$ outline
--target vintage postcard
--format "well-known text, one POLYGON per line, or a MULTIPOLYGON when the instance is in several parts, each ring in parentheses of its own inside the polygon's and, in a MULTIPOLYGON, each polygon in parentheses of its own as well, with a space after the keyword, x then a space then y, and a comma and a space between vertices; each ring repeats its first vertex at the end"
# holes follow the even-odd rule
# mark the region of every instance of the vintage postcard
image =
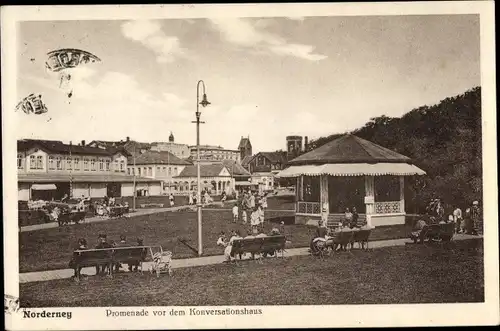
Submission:
POLYGON ((491 1, 453 2, 194 5, 1 7, 2 130, 5 308, 6 327, 10 330, 50 330, 284 328, 495 325, 499 323, 498 233, 494 7, 491 1))

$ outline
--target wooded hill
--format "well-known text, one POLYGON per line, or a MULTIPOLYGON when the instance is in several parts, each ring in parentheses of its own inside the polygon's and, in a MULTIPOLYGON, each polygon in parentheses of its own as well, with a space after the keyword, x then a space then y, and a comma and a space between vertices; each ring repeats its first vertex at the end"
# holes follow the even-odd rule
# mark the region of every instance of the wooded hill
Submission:
MULTIPOLYGON (((417 176, 409 178, 406 182, 407 212, 421 212, 430 198, 440 198, 444 200, 447 212, 451 212, 451 208, 458 205, 463 209, 475 200, 482 202, 482 142, 481 119, 481 87, 476 87, 463 94, 442 100, 439 104, 431 106, 424 106, 412 110, 400 118, 395 118, 384 116, 373 118, 361 128, 350 132, 353 134, 395 151, 411 158, 416 165, 427 172, 427 176, 417 176)), ((316 148, 342 135, 334 134, 311 141, 308 147, 309 150, 316 148)))

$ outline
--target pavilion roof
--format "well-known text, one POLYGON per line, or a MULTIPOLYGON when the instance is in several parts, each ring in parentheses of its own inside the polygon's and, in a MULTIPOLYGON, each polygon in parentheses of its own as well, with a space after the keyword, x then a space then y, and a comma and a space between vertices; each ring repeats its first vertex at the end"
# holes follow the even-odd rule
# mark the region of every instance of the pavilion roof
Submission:
POLYGON ((327 164, 363 163, 367 164, 382 163, 411 163, 411 159, 408 157, 351 134, 346 134, 311 151, 289 161, 289 165, 327 164))

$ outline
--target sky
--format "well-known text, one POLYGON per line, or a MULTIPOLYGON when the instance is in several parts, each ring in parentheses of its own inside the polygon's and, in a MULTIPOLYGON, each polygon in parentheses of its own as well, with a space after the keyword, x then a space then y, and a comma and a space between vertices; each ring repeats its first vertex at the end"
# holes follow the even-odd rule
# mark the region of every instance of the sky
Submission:
POLYGON ((460 94, 480 84, 480 66, 479 15, 384 16, 175 19, 143 21, 53 21, 23 22, 18 25, 17 96, 18 101, 31 93, 40 94, 49 111, 43 115, 28 115, 18 111, 18 138, 50 139, 77 142, 81 141, 134 139, 142 142, 167 141, 171 131, 177 143, 196 144, 195 114, 197 81, 203 79, 210 106, 202 109, 201 143, 236 149, 241 136, 249 136, 255 152, 285 149, 286 135, 308 136, 309 140, 330 134, 346 132, 363 126, 370 118, 383 115, 398 117, 419 106, 435 104, 445 98, 460 94), (69 84, 60 86, 60 76, 46 69, 47 52, 62 48, 75 48, 94 53, 101 61, 72 69, 69 84), (67 91, 73 91, 71 99, 67 97, 67 91))

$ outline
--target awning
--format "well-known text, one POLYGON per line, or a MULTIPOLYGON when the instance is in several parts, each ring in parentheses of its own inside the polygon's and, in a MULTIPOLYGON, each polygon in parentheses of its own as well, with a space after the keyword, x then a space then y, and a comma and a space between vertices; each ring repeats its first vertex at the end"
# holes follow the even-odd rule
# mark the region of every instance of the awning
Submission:
POLYGON ((336 176, 372 176, 395 175, 400 176, 423 175, 427 173, 414 165, 403 163, 376 163, 374 164, 362 163, 347 164, 335 164, 309 165, 291 166, 278 173, 277 177, 297 177, 302 175, 313 176, 325 175, 336 176))
POLYGON ((57 188, 55 184, 33 184, 31 187, 32 190, 56 190, 57 188))

